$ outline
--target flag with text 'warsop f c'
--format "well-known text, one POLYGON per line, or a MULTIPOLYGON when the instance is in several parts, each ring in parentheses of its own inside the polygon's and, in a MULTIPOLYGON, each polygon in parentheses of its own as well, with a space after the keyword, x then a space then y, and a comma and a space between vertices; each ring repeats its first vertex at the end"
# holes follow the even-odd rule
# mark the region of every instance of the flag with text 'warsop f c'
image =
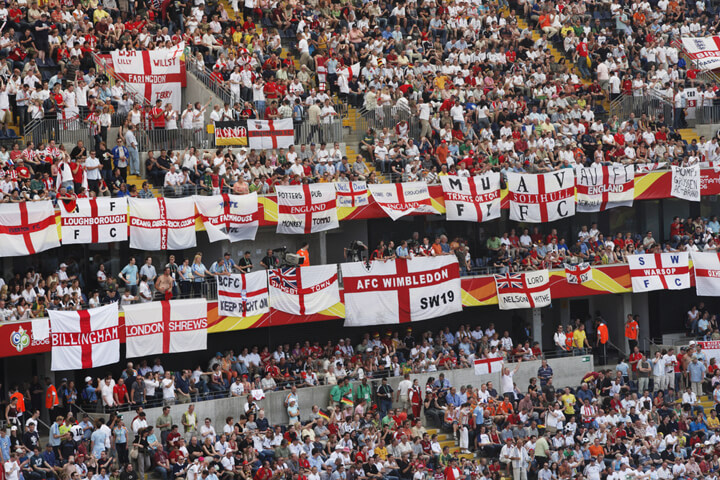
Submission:
POLYGON ((696 290, 698 296, 720 296, 720 253, 714 252, 694 252, 692 256, 696 290))
POLYGON ((501 214, 500 172, 489 172, 482 175, 470 177, 444 176, 440 177, 445 201, 447 220, 481 222, 499 218, 501 214))
POLYGON ((0 204, 0 257, 30 255, 60 246, 60 241, 55 219, 55 212, 51 201, 40 201, 38 202, 24 202, 12 204, 0 204))
POLYGON ((195 205, 191 196, 183 198, 159 198, 147 199, 129 198, 130 247, 143 250, 178 250, 196 246, 195 222, 195 205))
POLYGON ((677 290, 690 288, 689 257, 687 252, 642 254, 628 256, 628 261, 633 292, 642 292, 658 290, 677 290))
POLYGON ((50 310, 49 315, 51 335, 51 370, 77 370, 94 368, 119 362, 120 346, 118 320, 118 303, 113 303, 106 306, 87 310, 71 311, 64 311, 50 310))
POLYGON ((207 299, 182 299, 168 301, 150 302, 132 305, 127 305, 123 307, 125 318, 127 358, 166 353, 176 353, 206 349, 207 343, 207 299))
POLYGON ((74 209, 69 212, 64 208, 60 208, 62 239, 62 244, 90 244, 105 243, 128 240, 127 210, 128 206, 126 197, 118 198, 98 197, 96 198, 78 198, 74 209))
POLYGON ((337 264, 300 267, 290 267, 268 270, 269 300, 271 308, 295 315, 307 315, 319 312, 331 307, 340 302, 337 269, 337 264))
POLYGON ((409 214, 417 212, 420 213, 439 214, 439 212, 433 207, 427 184, 423 182, 410 182, 408 183, 384 184, 372 184, 368 185, 371 194, 378 205, 394 220, 409 214))
POLYGON ((286 118, 275 120, 261 120, 249 119, 247 122, 248 128, 249 148, 263 150, 286 148, 294 144, 294 132, 292 118, 286 118))
POLYGON ((503 363, 503 357, 499 357, 495 358, 476 359, 474 362, 474 371, 475 375, 481 375, 493 373, 502 371, 503 363))
POLYGON ((575 215, 575 179, 573 170, 569 168, 542 174, 528 174, 511 172, 507 174, 510 215, 510 219, 515 221, 537 223, 545 223, 559 220, 575 215))
POLYGON ((277 186, 278 220, 276 232, 283 234, 306 234, 335 229, 339 227, 336 199, 336 190, 333 183, 321 183, 319 184, 308 184, 293 186, 277 186))
POLYGON ((399 259, 392 261, 353 262, 340 264, 343 277, 346 326, 361 326, 379 324, 396 324, 435 318, 462 310, 461 288, 458 263, 455 256, 438 256, 436 257, 416 257, 411 260, 399 259))
POLYGON ((502 310, 545 307, 551 304, 551 295, 549 281, 549 274, 548 270, 540 270, 532 272, 498 274, 494 275, 497 292, 499 308, 502 310))
POLYGON ((259 221, 257 192, 244 195, 237 195, 227 194, 208 196, 193 196, 195 205, 202 220, 210 242, 215 242, 223 240, 234 242, 245 240, 254 240, 257 232, 259 221))

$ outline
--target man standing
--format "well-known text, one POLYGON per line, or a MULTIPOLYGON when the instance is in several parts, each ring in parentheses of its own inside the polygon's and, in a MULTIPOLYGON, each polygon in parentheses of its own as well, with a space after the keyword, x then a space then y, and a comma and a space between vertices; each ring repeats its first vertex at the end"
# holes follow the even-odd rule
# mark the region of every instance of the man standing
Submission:
POLYGON ((628 341, 630 351, 633 352, 635 348, 638 344, 637 339, 638 339, 639 327, 638 322, 635 320, 640 316, 636 315, 634 319, 631 314, 628 314, 626 323, 625 328, 625 336, 628 341))
POLYGON ((135 257, 131 257, 128 264, 125 266, 118 276, 125 283, 127 289, 128 288, 133 296, 137 296, 138 274, 138 269, 135 257))
POLYGON ((303 242, 303 243, 300 248, 296 253, 297 255, 301 257, 302 260, 299 266, 309 266, 310 264, 309 246, 308 242, 303 242))
POLYGON ((377 391, 378 405, 380 413, 380 417, 383 418, 387 413, 392 406, 392 395, 393 391, 392 387, 388 385, 386 376, 384 377, 380 386, 379 386, 377 391))
POLYGON ((608 329, 607 326, 603 320, 601 316, 596 319, 596 347, 599 351, 600 363, 602 365, 607 365, 607 343, 609 339, 608 329))
POLYGON ((187 411, 182 415, 182 424, 184 428, 185 437, 189 440, 191 437, 197 433, 197 415, 194 411, 194 404, 190 404, 187 411))

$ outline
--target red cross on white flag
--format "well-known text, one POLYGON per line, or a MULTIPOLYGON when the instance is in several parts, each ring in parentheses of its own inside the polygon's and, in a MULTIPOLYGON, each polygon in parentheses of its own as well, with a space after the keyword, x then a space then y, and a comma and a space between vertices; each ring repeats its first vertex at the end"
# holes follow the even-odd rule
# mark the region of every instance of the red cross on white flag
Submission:
POLYGON ((51 370, 77 370, 94 368, 119 362, 119 351, 118 302, 109 305, 93 309, 76 311, 65 311, 49 310, 52 352, 51 370))
POLYGON ((30 255, 60 246, 60 242, 56 225, 55 212, 51 201, 41 201, 39 202, 24 202, 13 204, 0 204, 0 248, 0 256, 17 256, 30 255))
POLYGON ((575 179, 572 169, 564 169, 544 174, 528 174, 511 172, 507 174, 508 182, 508 196, 510 204, 510 219, 515 221, 535 223, 546 223, 575 215, 575 179))
POLYGON ((294 144, 294 132, 292 118, 285 118, 276 120, 258 120, 252 119, 248 120, 248 136, 250 149, 266 150, 270 149, 287 148, 294 144))
POLYGON ((334 229, 339 227, 336 204, 336 191, 333 183, 322 183, 318 184, 309 184, 290 186, 276 186, 278 207, 278 216, 277 233, 286 234, 301 234, 314 233, 334 229))
POLYGON ((98 198, 80 198, 76 200, 76 208, 69 212, 64 208, 60 208, 62 230, 62 244, 94 244, 128 240, 127 213, 127 198, 116 198, 100 197, 98 198))
POLYGON ((195 207, 192 197, 170 199, 165 198, 145 199, 129 198, 130 247, 143 250, 174 250, 195 247, 196 243, 195 226, 195 207))
POLYGON ((387 184, 374 184, 368 185, 370 191, 376 203, 394 220, 413 213, 424 213, 437 214, 441 213, 433 207, 427 184, 423 182, 411 182, 407 183, 387 184))

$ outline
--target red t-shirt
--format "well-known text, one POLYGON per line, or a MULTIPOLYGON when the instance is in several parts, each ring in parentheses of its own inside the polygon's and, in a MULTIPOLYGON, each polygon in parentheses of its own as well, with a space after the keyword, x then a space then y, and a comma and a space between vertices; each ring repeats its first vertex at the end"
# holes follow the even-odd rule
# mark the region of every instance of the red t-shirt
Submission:
POLYGON ((127 388, 124 384, 119 386, 119 384, 115 386, 113 390, 115 395, 116 394, 117 395, 119 404, 124 404, 125 402, 126 397, 127 393, 127 388))

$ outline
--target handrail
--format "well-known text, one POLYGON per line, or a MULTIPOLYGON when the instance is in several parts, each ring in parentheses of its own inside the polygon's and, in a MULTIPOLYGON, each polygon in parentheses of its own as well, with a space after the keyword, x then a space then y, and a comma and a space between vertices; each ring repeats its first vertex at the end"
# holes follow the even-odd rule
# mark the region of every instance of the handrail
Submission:
POLYGON ((186 47, 185 54, 186 71, 192 72, 195 77, 223 101, 231 106, 234 106, 235 100, 230 89, 227 86, 212 79, 211 73, 207 68, 204 63, 200 63, 191 55, 189 47, 186 47))

